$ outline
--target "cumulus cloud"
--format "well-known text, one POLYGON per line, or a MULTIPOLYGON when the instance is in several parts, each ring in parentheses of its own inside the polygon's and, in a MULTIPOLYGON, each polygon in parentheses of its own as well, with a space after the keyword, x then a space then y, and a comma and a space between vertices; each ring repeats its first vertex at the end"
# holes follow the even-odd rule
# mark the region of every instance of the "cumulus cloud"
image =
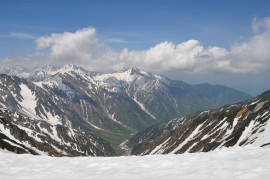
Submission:
POLYGON ((90 28, 85 28, 77 31, 73 33, 71 32, 65 32, 61 34, 54 34, 54 33, 49 36, 44 36, 39 38, 35 41, 37 45, 37 50, 48 49, 49 49, 49 54, 48 58, 52 61, 59 62, 57 61, 69 63, 73 62, 75 63, 79 63, 79 64, 88 62, 91 63, 89 60, 91 60, 93 55, 95 54, 98 49, 102 47, 102 46, 103 45, 98 42, 98 38, 96 36, 96 32, 95 28, 89 27, 90 28))
POLYGON ((255 35, 251 38, 246 41, 232 46, 230 52, 230 58, 232 65, 238 69, 238 71, 247 72, 251 71, 255 71, 265 69, 269 69, 270 67, 270 18, 266 18, 259 20, 255 18, 252 25, 253 29, 257 34, 255 35))
MULTIPOLYGON (((125 48, 119 52, 114 50, 107 45, 100 43, 97 36, 95 28, 91 27, 86 28, 72 32, 67 32, 40 37, 36 41, 38 52, 42 54, 45 60, 44 53, 47 53, 46 59, 49 63, 58 64, 73 63, 91 70, 107 71, 108 70, 119 70, 131 67, 137 67, 149 71, 182 71, 196 73, 204 72, 223 73, 242 73, 257 72, 261 70, 270 69, 270 18, 258 19, 254 18, 252 25, 255 35, 245 41, 234 44, 228 49, 215 46, 205 47, 197 40, 190 40, 177 44, 166 41, 158 44, 149 49, 137 51, 125 48)), ((119 38, 113 41, 120 42, 119 38)), ((33 56, 37 58, 38 54, 33 56)), ((29 55, 28 59, 32 57, 29 55)))
POLYGON ((223 60, 227 53, 225 49, 217 47, 210 47, 206 49, 203 46, 199 41, 195 40, 188 40, 190 41, 183 42, 179 44, 175 44, 171 42, 163 42, 147 50, 143 51, 130 51, 130 52, 126 49, 121 52, 121 58, 123 65, 125 61, 129 61, 132 66, 137 66, 144 69, 148 70, 157 71, 172 71, 176 70, 194 72, 198 72, 206 70, 210 68, 213 64, 209 63, 212 62, 219 58, 219 62, 215 66, 219 65, 223 60))

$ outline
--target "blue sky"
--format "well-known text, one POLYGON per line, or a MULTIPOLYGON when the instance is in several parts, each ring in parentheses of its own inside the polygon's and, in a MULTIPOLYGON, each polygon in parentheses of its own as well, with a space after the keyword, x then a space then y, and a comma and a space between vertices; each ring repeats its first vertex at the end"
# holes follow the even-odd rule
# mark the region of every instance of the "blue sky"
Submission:
POLYGON ((270 84, 266 76, 270 75, 269 59, 265 50, 260 53, 265 54, 260 58, 257 54, 261 47, 252 53, 246 52, 257 47, 256 43, 263 44, 263 48, 268 46, 264 40, 255 40, 268 38, 268 18, 270 14, 270 1, 264 0, 236 0, 232 1, 210 0, 200 1, 191 0, 187 1, 175 0, 138 0, 134 1, 128 0, 96 0, 85 1, 57 0, 52 1, 38 0, 0 0, 0 62, 14 64, 25 64, 35 62, 40 65, 49 62, 55 64, 73 63, 86 67, 91 70, 117 70, 131 66, 138 66, 145 70, 167 75, 172 78, 192 83, 208 82, 216 84, 224 84, 255 95, 270 88, 270 84), (88 50, 68 45, 67 50, 76 52, 70 56, 64 50, 67 38, 71 44, 89 46, 88 50), (257 63, 255 58, 246 60, 242 60, 256 55, 257 63), (52 33, 59 34, 52 37, 52 33), (89 41, 81 40, 89 38, 89 41), (247 49, 241 50, 247 45, 247 49), (193 50, 187 50, 190 46, 193 50), (250 84, 251 78, 254 82, 250 84), (223 54, 221 58, 218 54, 223 54))

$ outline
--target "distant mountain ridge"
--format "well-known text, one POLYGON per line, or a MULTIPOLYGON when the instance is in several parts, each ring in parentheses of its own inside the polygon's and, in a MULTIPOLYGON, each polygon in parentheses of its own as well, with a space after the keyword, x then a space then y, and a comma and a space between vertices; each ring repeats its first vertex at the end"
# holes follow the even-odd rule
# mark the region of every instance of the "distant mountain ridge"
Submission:
MULTIPOLYGON (((34 138, 36 142, 44 142, 43 134, 48 136, 47 141, 51 144, 61 141, 61 145, 54 144, 52 147, 62 155, 117 155, 123 152, 119 145, 133 134, 145 128, 166 120, 192 113, 203 109, 214 108, 229 102, 242 101, 251 97, 241 92, 224 86, 204 85, 190 85, 180 81, 172 80, 162 76, 149 73, 136 68, 132 68, 118 72, 103 74, 105 73, 91 72, 72 64, 68 64, 60 68, 51 66, 29 70, 25 68, 14 67, 10 69, 6 68, 0 68, 0 73, 5 72, 19 77, 4 75, 0 75, 0 109, 3 113, 3 121, 7 120, 18 127, 22 126, 30 138, 34 138), (82 141, 83 138, 88 136, 91 141, 87 144, 77 143, 76 140, 82 141), (211 95, 207 94, 208 89, 216 92, 211 95)), ((5 130, 10 130, 10 127, 4 126, 5 130)))

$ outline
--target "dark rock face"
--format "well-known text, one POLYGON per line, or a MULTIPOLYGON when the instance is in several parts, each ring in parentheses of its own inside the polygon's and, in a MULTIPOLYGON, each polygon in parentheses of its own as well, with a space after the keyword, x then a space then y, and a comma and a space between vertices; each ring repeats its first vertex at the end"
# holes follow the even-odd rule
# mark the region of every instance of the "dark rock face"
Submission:
POLYGON ((163 154, 174 153, 176 154, 188 152, 192 153, 195 152, 207 152, 219 148, 224 147, 241 146, 251 144, 261 146, 268 144, 270 142, 269 135, 270 130, 269 126, 270 112, 270 94, 269 92, 245 102, 225 106, 219 109, 206 111, 190 116, 185 117, 185 123, 181 119, 181 123, 176 123, 174 127, 164 127, 173 122, 170 121, 145 130, 134 136, 129 142, 129 144, 132 148, 132 154, 138 155, 155 154, 163 154))

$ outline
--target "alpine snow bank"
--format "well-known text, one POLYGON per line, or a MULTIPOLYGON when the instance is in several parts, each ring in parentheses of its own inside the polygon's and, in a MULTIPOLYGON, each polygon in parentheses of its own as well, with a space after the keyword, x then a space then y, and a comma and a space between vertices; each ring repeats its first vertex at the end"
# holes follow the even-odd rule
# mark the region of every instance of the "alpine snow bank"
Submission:
POLYGON ((73 178, 109 179, 144 178, 206 178, 270 178, 270 147, 263 148, 251 146, 241 148, 225 148, 211 152, 205 153, 188 153, 177 155, 173 154, 165 155, 132 156, 122 157, 81 157, 71 158, 65 157, 61 158, 57 158, 45 156, 35 156, 27 154, 15 154, 4 151, 0 151, 0 178, 73 178))

